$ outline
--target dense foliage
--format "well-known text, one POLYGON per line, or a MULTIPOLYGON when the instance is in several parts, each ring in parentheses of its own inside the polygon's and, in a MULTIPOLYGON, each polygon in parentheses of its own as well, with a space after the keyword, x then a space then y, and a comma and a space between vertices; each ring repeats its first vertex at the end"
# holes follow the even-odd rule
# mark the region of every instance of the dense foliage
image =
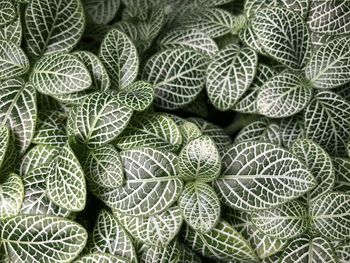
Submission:
POLYGON ((168 263, 228 262, 265 263, 350 263, 350 1, 282 0, 0 0, 0 262, 9 263, 168 263))

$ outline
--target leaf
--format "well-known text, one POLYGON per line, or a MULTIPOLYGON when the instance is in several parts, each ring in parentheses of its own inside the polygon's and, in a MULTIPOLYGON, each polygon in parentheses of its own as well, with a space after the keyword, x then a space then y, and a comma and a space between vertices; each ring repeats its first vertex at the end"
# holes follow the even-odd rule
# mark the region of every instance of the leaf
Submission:
POLYGON ((15 79, 10 79, 0 83, 0 123, 9 127, 12 131, 14 135, 16 144, 20 153, 24 153, 29 146, 35 130, 37 110, 36 101, 36 92, 33 86, 29 84, 25 84, 23 80, 19 78, 15 79))
POLYGON ((346 158, 332 158, 332 161, 335 173, 335 184, 333 190, 336 191, 344 192, 345 193, 350 194, 350 179, 349 175, 350 171, 350 160, 346 158))
POLYGON ((116 94, 116 96, 120 103, 129 108, 136 111, 143 111, 147 109, 152 103, 154 98, 154 93, 153 86, 150 84, 146 82, 142 81, 138 81, 129 85, 122 90, 116 94))
POLYGON ((124 177, 123 168, 120 156, 118 151, 111 145, 106 145, 99 148, 93 150, 88 153, 84 166, 85 174, 87 179, 93 182, 94 184, 112 188, 121 186, 124 181, 124 177))
POLYGON ((293 70, 300 70, 304 68, 310 53, 310 39, 307 26, 299 15, 291 10, 275 7, 261 10, 257 13, 252 22, 253 30, 257 37, 259 42, 267 54, 281 63, 293 70))
POLYGON ((303 139, 305 140, 298 140, 292 145, 291 150, 292 153, 305 163, 311 173, 315 178, 317 182, 317 186, 310 191, 306 195, 307 203, 317 197, 323 194, 332 190, 335 180, 335 176, 331 158, 330 157, 327 152, 323 150, 320 146, 313 142, 309 140, 303 139))
POLYGON ((157 150, 152 148, 144 147, 120 152, 124 168, 126 180, 122 188, 108 189, 100 188, 96 190, 95 194, 109 206, 119 212, 125 214, 132 216, 141 216, 145 217, 154 215, 164 211, 176 201, 182 190, 183 183, 176 175, 175 166, 177 162, 177 157, 173 153, 157 150))
POLYGON ((0 3, 0 25, 1 27, 5 25, 11 23, 9 22, 13 21, 16 15, 16 10, 14 5, 11 0, 1 0, 0 3))
POLYGON ((215 55, 208 67, 206 83, 207 93, 212 104, 218 109, 223 111, 228 110, 234 106, 243 95, 252 82, 256 73, 257 61, 257 54, 252 49, 245 47, 241 48, 235 44, 230 44, 215 55))
POLYGON ((350 72, 349 74, 350 64, 350 56, 349 39, 346 37, 341 37, 328 42, 327 44, 322 46, 314 53, 309 62, 305 70, 306 76, 312 83, 316 88, 322 89, 326 89, 335 88, 340 86, 349 82, 350 78, 350 72))
POLYGON ((58 52, 68 52, 73 49, 80 39, 84 31, 85 19, 82 5, 79 0, 31 0, 25 12, 26 32, 26 44, 28 52, 33 56, 38 57, 58 52))
POLYGON ((48 173, 47 182, 47 194, 49 199, 54 203, 62 208, 66 209, 70 211, 80 211, 84 209, 86 201, 86 188, 84 174, 77 158, 72 150, 69 145, 65 145, 65 146, 61 148, 57 156, 53 160, 48 173))
POLYGON ((78 58, 71 54, 65 53, 58 53, 46 56, 37 61, 30 76, 30 80, 38 91, 47 95, 52 95, 50 96, 74 93, 87 89, 91 86, 92 82, 89 72, 83 63, 78 58))
POLYGON ((272 209, 252 213, 252 223, 260 230, 265 234, 273 238, 285 240, 286 239, 292 239, 299 236, 304 233, 307 229, 308 225, 308 214, 306 209, 300 202, 296 201, 292 201, 272 209))
MULTIPOLYGON (((22 33, 21 18, 18 14, 13 21, 6 25, 0 27, 0 39, 3 39, 11 42, 19 46, 21 45, 22 37, 22 33)), ((17 12, 18 13, 18 9, 17 12)))
POLYGON ((128 261, 124 258, 114 256, 107 253, 90 253, 92 254, 85 255, 80 258, 79 259, 74 261, 74 263, 129 263, 129 261, 128 261))
POLYGON ((145 247, 145 251, 143 251, 141 258, 141 262, 145 263, 162 262, 179 262, 179 259, 181 255, 181 250, 182 248, 178 242, 174 241, 168 245, 164 247, 157 247, 155 246, 145 247))
POLYGON ((1 169, 6 160, 6 153, 7 153, 10 146, 11 134, 9 128, 6 126, 0 126, 0 167, 1 169))
POLYGON ((333 240, 340 240, 349 239, 350 235, 350 215, 349 211, 350 207, 350 195, 336 192, 332 192, 323 195, 319 197, 310 204, 309 212, 311 221, 310 222, 312 231, 328 239, 333 240))
POLYGON ((173 206, 162 212, 158 214, 148 217, 138 217, 130 216, 120 213, 113 213, 117 219, 122 225, 132 236, 145 244, 149 246, 165 246, 169 244, 175 237, 178 233, 183 222, 181 212, 177 206, 173 206))
POLYGON ((317 143, 329 153, 336 156, 341 156, 346 155, 346 147, 347 143, 350 139, 350 104, 338 95, 329 91, 319 91, 314 97, 304 112, 305 126, 305 137, 317 143))
POLYGON ((98 216, 96 224, 92 233, 92 237, 91 252, 96 253, 108 253, 112 255, 121 257, 126 258, 130 260, 130 262, 137 262, 136 253, 131 239, 125 230, 121 226, 117 220, 108 212, 102 209, 98 216))
POLYGON ((133 119, 122 134, 117 138, 116 143, 117 147, 123 150, 128 150, 137 147, 142 146, 149 147, 153 147, 157 149, 171 151, 176 151, 181 147, 182 141, 181 133, 178 126, 176 124, 172 119, 165 115, 156 113, 151 114, 147 114, 133 119))
POLYGON ((23 204, 21 208, 21 214, 54 215, 62 217, 66 217, 71 213, 68 210, 61 208, 51 201, 47 196, 46 191, 47 185, 46 181, 49 174, 50 168, 47 166, 41 166, 30 171, 23 176, 24 194, 23 204))
POLYGON ((227 205, 240 210, 262 210, 278 206, 302 195, 314 188, 316 184, 315 178, 311 175, 306 166, 289 152, 280 147, 268 143, 258 142, 242 142, 225 151, 222 157, 222 175, 217 178, 214 182, 219 198, 227 205))
POLYGON ((335 252, 337 257, 338 258, 340 263, 347 263, 350 259, 350 244, 346 241, 340 244, 340 245, 335 248, 335 252))
POLYGON ((119 8, 120 4, 120 0, 86 0, 85 3, 85 7, 86 11, 91 17, 94 22, 98 24, 108 24, 115 16, 119 8))
POLYGON ((279 118, 292 116, 301 111, 306 107, 312 96, 312 87, 309 86, 304 78, 300 75, 292 73, 283 73, 276 76, 267 81, 260 89, 257 96, 257 108, 259 113, 268 117, 273 118, 279 118))
POLYGON ((180 249, 181 254, 179 259, 181 263, 200 263, 202 262, 200 258, 197 256, 195 252, 188 247, 186 246, 181 242, 182 243, 179 243, 181 250, 180 249))
POLYGON ((57 217, 37 215, 21 215, 9 219, 2 222, 2 228, 1 233, 2 241, 5 246, 5 250, 12 262, 45 262, 49 263, 70 262, 79 254, 85 245, 88 236, 86 231, 81 225, 69 220, 57 217))
POLYGON ((337 263, 338 261, 336 257, 332 247, 330 243, 324 239, 320 237, 310 238, 307 236, 303 236, 293 240, 287 247, 281 255, 279 260, 282 262, 305 262, 316 263, 320 262, 325 263, 337 263))
POLYGON ((111 82, 111 87, 114 89, 122 89, 132 83, 136 79, 138 72, 139 65, 139 61, 137 51, 134 45, 131 41, 127 35, 116 29, 111 29, 105 37, 100 47, 99 56, 107 71, 111 82))
POLYGON ((22 205, 24 192, 22 180, 18 175, 14 174, 10 174, 0 186, 0 218, 1 220, 18 215, 20 211, 22 205))
POLYGON ((169 49, 184 48, 184 49, 188 48, 196 50, 210 57, 214 56, 219 50, 217 45, 214 40, 207 35, 201 31, 196 29, 176 29, 165 34, 161 39, 159 43, 160 49, 169 49))
POLYGON ((191 122, 187 121, 186 121, 179 127, 181 132, 183 143, 186 144, 195 139, 196 139, 202 135, 202 133, 199 128, 198 126, 191 122))
POLYGON ((126 127, 132 115, 132 110, 120 104, 120 102, 114 97, 105 93, 95 93, 86 98, 82 104, 78 109, 76 115, 76 133, 75 135, 78 141, 85 143, 90 148, 96 148, 105 145, 115 139, 126 127))
POLYGON ((287 118, 283 118, 281 121, 279 126, 280 128, 281 137, 283 146, 287 148, 290 148, 295 141, 299 139, 303 139, 304 137, 304 123, 303 116, 299 115, 294 115, 294 116, 287 118))
POLYGON ((181 212, 187 224, 195 230, 202 233, 206 233, 213 229, 219 221, 221 209, 220 205, 220 201, 215 192, 210 186, 203 182, 188 182, 185 186, 180 196, 178 201, 181 212))
POLYGON ((201 136, 201 137, 194 139, 184 146, 179 155, 179 161, 178 166, 179 176, 186 181, 194 180, 202 182, 210 182, 216 178, 219 174, 221 169, 221 160, 220 155, 217 149, 213 140, 208 136, 201 136))
POLYGON ((246 240, 242 237, 240 233, 235 230, 232 226, 223 220, 220 220, 214 229, 213 229, 207 233, 200 233, 195 231, 187 226, 184 232, 184 239, 190 246, 193 250, 207 257, 221 260, 223 261, 236 260, 240 262, 254 262, 258 260, 254 252, 246 240))

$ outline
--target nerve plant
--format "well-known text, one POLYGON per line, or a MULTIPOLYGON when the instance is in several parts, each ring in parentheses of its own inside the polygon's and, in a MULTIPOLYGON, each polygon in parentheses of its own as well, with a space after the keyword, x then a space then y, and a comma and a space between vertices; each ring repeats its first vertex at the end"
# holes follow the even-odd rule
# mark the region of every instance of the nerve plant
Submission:
POLYGON ((281 0, 0 0, 0 262, 81 263, 194 262, 318 262, 345 263, 350 261, 350 1, 281 0))

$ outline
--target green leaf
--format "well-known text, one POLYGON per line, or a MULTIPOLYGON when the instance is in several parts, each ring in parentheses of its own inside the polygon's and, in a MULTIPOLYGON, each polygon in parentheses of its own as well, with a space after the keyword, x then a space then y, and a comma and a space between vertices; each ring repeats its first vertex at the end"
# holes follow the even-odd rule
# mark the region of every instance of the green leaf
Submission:
POLYGON ((338 95, 329 91, 319 91, 314 97, 304 112, 305 124, 305 137, 317 143, 328 152, 332 155, 342 156, 346 155, 346 148, 347 144, 350 139, 350 104, 338 95))
POLYGON ((26 32, 26 43, 28 52, 33 56, 37 57, 58 52, 67 52, 73 49, 80 39, 84 31, 85 19, 82 5, 79 0, 31 0, 25 12, 26 32))
POLYGON ((338 246, 335 249, 336 256, 338 257, 340 263, 345 263, 349 262, 350 258, 350 245, 348 241, 345 241, 338 246))
POLYGON ((308 236, 304 236, 293 240, 287 247, 281 255, 279 262, 301 262, 316 263, 320 262, 325 263, 337 263, 338 261, 336 257, 333 249, 330 243, 326 240, 320 237, 310 238, 308 236))
POLYGON ((218 151, 213 140, 208 136, 202 136, 198 138, 191 141, 183 147, 179 155, 179 159, 178 168, 180 177, 187 181, 194 180, 204 182, 210 182, 216 178, 219 174, 221 169, 221 159, 218 151))
POLYGON ((99 56, 107 71, 111 82, 111 87, 114 89, 122 89, 132 83, 137 77, 139 64, 139 60, 136 48, 127 35, 116 29, 112 29, 105 37, 100 47, 99 56))
POLYGON ((326 89, 335 88, 347 83, 350 79, 350 47, 349 49, 350 40, 346 37, 340 37, 342 38, 337 38, 331 41, 321 47, 314 53, 309 62, 305 70, 306 76, 312 83, 316 88, 322 89, 326 89))
POLYGON ((253 224, 261 231, 265 234, 271 237, 284 240, 287 239, 291 239, 299 236, 304 233, 307 229, 308 225, 308 214, 307 210, 300 202, 296 201, 292 201, 272 209, 252 213, 251 219, 253 224))
POLYGON ((299 15, 291 10, 276 7, 272 8, 267 8, 262 10, 257 13, 252 22, 253 30, 257 37, 259 42, 267 54, 281 63, 294 70, 300 70, 304 68, 310 53, 310 39, 307 26, 299 15))
POLYGON ((335 184, 333 190, 336 191, 344 192, 345 193, 350 194, 350 176, 349 178, 350 171, 350 160, 347 158, 332 158, 332 161, 335 172, 335 176, 336 176, 335 180, 335 184))
POLYGON ((121 213, 133 216, 149 216, 157 214, 165 210, 173 204, 178 198, 182 190, 183 183, 176 175, 175 166, 177 162, 177 156, 171 153, 158 150, 152 148, 144 147, 120 152, 125 172, 126 181, 123 187, 114 189, 100 188, 96 190, 95 194, 109 206, 121 213))
POLYGON ((2 226, 0 234, 7 254, 12 262, 45 262, 49 263, 70 262, 79 254, 84 247, 88 236, 86 231, 81 225, 69 220, 57 217, 37 215, 21 215, 9 219, 2 222, 2 226))
POLYGON ((350 235, 350 195, 336 192, 332 192, 323 195, 319 197, 311 203, 309 208, 311 229, 313 232, 318 234, 328 239, 333 240, 338 240, 349 239, 350 235))
POLYGON ((99 186, 112 188, 121 186, 124 181, 124 175, 123 168, 120 156, 118 151, 111 145, 106 145, 99 148, 93 150, 88 153, 84 166, 85 173, 87 180, 91 181, 95 184, 99 186))
POLYGON ((231 109, 243 95, 249 87, 253 80, 256 73, 257 63, 257 54, 251 49, 247 47, 240 48, 237 44, 230 44, 215 55, 208 67, 206 83, 207 93, 212 104, 218 109, 223 111, 231 109))
POLYGON ((280 130, 283 147, 290 148, 295 141, 299 139, 303 139, 304 137, 304 123, 303 116, 299 115, 294 115, 294 116, 287 118, 283 118, 280 123, 280 130))
POLYGON ((21 19, 20 15, 17 15, 15 19, 13 21, 6 25, 0 27, 0 39, 3 39, 11 42, 19 46, 21 45, 22 37, 22 31, 21 19))
POLYGON ((10 79, 0 83, 0 124, 8 126, 12 131, 15 138, 15 142, 17 145, 20 153, 24 153, 29 146, 35 130, 37 110, 36 101, 36 92, 33 86, 29 84, 25 84, 23 80, 19 78, 15 79, 10 79))
POLYGON ((161 49, 165 49, 188 48, 196 50, 210 57, 214 56, 219 50, 217 45, 214 40, 207 35, 201 31, 196 29, 179 29, 168 32, 160 39, 159 45, 161 49))
POLYGON ((212 187, 202 182, 188 182, 185 186, 180 196, 178 201, 181 212, 187 224, 195 230, 202 233, 206 233, 213 229, 219 221, 221 209, 220 205, 220 201, 212 187))
POLYGON ((115 16, 119 8, 120 4, 120 0, 86 0, 85 3, 85 8, 87 13, 92 19, 95 23, 100 24, 108 24, 115 16))
POLYGON ((193 250, 207 257, 217 259, 221 261, 237 260, 239 262, 256 262, 257 258, 254 252, 246 240, 242 236, 239 232, 238 232, 229 224, 223 220, 220 220, 214 229, 213 229, 207 233, 199 233, 187 226, 184 232, 184 239, 190 246, 193 250))
POLYGON ((88 70, 82 62, 74 55, 66 53, 58 53, 46 56, 37 61, 30 76, 30 80, 38 91, 45 94, 54 96, 55 95, 69 94, 87 89, 92 85, 92 80, 88 70))
POLYGON ((2 167, 5 162, 7 157, 6 154, 7 153, 10 146, 11 134, 9 128, 6 126, 0 126, 0 168, 2 168, 2 167))
MULTIPOLYGON (((188 247, 186 246, 181 242, 179 244, 181 248, 180 252, 181 252, 179 260, 182 263, 200 263, 202 262, 200 258, 197 256, 195 252, 188 247)), ((7 263, 6 261, 5 263, 7 263)))
POLYGON ((6 180, 0 185, 0 219, 3 220, 7 218, 15 216, 19 214, 22 204, 23 200, 24 192, 23 184, 21 179, 18 175, 14 174, 10 174, 6 180))
POLYGON ((182 141, 181 133, 178 126, 176 124, 171 118, 165 115, 157 113, 152 114, 147 114, 140 117, 138 116, 133 119, 122 134, 117 138, 116 143, 117 147, 123 150, 126 150, 141 146, 149 147, 153 147, 159 149, 170 151, 176 151, 181 147, 182 141))
POLYGON ((4 25, 8 24, 15 19, 16 13, 16 9, 12 1, 10 0, 1 0, 0 3, 0 27, 4 26, 4 25))
POLYGON ((74 261, 74 263, 129 263, 129 261, 124 258, 114 256, 107 253, 90 253, 90 254, 82 256, 77 260, 74 261))
POLYGON ((165 246, 169 244, 175 237, 178 233, 183 222, 181 212, 177 206, 174 206, 158 214, 148 217, 138 217, 130 216, 120 213, 114 213, 117 219, 122 225, 132 236, 145 244, 149 246, 165 246))
POLYGON ((233 146, 224 153, 222 157, 222 175, 214 181, 219 197, 227 205, 240 210, 262 210, 274 207, 287 202, 300 196, 311 190, 316 185, 316 181, 305 165, 290 153, 282 148, 269 143, 257 142, 243 142, 233 146))
POLYGON ((161 108, 170 110, 177 109, 193 101, 204 87, 205 81, 206 70, 208 63, 208 59, 200 53, 196 51, 188 49, 168 49, 156 54, 148 60, 144 68, 143 75, 143 79, 154 85, 155 99, 155 105, 161 108))
POLYGON ((181 132, 183 143, 186 144, 195 139, 196 139, 202 135, 202 133, 198 126, 192 122, 186 121, 179 127, 181 132))
POLYGON ((273 118, 279 118, 292 116, 301 111, 306 107, 312 96, 312 88, 301 75, 299 75, 292 73, 283 73, 268 80, 260 89, 257 96, 257 108, 259 113, 268 117, 273 118))
POLYGON ((85 182, 84 173, 77 158, 72 150, 69 145, 65 145, 65 146, 61 148, 58 154, 53 160, 48 173, 47 182, 47 194, 49 199, 54 203, 62 208, 66 209, 70 211, 80 211, 84 209, 86 201, 86 187, 85 182))
POLYGON ((306 195, 307 203, 317 197, 323 194, 332 190, 335 180, 335 176, 331 158, 330 157, 327 152, 323 150, 320 146, 313 142, 309 140, 303 139, 305 140, 299 140, 294 143, 290 149, 292 153, 305 163, 311 173, 315 178, 317 182, 317 186, 310 191, 306 195))
POLYGON ((29 61, 26 55, 22 49, 18 46, 10 41, 4 40, 0 40, 0 80, 8 79, 25 74, 29 69, 29 61))
POLYGON ((78 109, 76 115, 76 133, 75 135, 78 141, 85 143, 90 148, 96 148, 105 145, 115 139, 126 127, 132 115, 132 110, 120 104, 120 102, 114 97, 105 93, 95 93, 86 98, 82 104, 78 109))
POLYGON ((3 176, 7 176, 9 174, 14 171, 14 167, 17 168, 18 156, 19 158, 18 150, 14 143, 14 139, 13 134, 10 129, 9 129, 5 126, 0 126, 0 180, 1 182, 3 176))
POLYGON ((130 262, 137 262, 136 253, 131 239, 127 233, 122 227, 116 219, 106 210, 101 210, 98 216, 96 224, 92 233, 91 244, 90 251, 94 253, 108 253, 112 255, 121 257, 126 258, 130 260, 130 262))
POLYGON ((154 93, 153 86, 150 84, 146 82, 142 81, 137 81, 127 86, 119 92, 116 95, 116 96, 120 103, 129 108, 136 111, 143 111, 147 109, 152 103, 154 98, 154 93))
POLYGON ((154 246, 146 247, 142 254, 141 258, 141 262, 145 263, 162 262, 179 262, 179 259, 181 255, 181 250, 182 248, 178 242, 174 241, 168 245, 164 247, 158 247, 154 246))

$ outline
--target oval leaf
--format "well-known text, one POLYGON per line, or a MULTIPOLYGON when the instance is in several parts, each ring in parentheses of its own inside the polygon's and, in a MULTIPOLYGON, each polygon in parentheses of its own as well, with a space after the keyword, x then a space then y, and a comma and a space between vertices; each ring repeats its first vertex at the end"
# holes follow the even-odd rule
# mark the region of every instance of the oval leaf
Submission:
POLYGON ((20 211, 22 205, 24 193, 24 189, 23 184, 21 179, 18 175, 14 174, 10 174, 6 180, 0 185, 0 219, 2 220, 11 217, 16 216, 20 211))
POLYGON ((95 23, 100 24, 107 24, 113 19, 117 12, 119 8, 120 4, 120 0, 86 0, 85 3, 86 12, 87 12, 95 23))

